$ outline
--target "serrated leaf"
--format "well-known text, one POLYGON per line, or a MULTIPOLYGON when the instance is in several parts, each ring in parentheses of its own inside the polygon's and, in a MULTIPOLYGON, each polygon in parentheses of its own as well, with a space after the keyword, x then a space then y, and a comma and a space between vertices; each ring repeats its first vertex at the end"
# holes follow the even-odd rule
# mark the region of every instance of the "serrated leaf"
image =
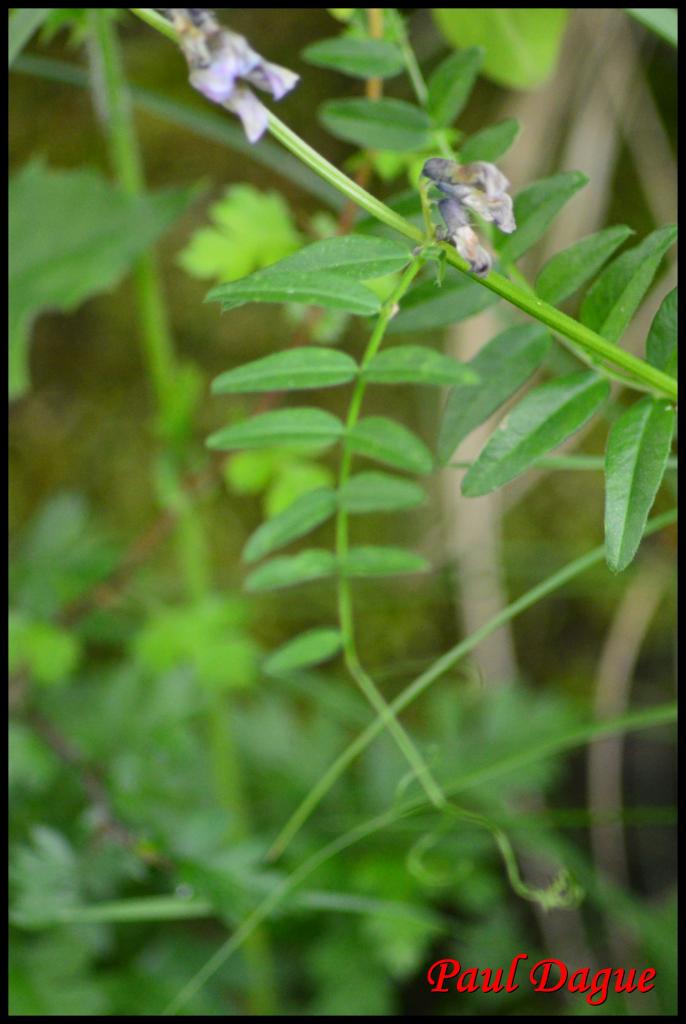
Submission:
POLYGON ((378 297, 367 288, 343 275, 327 272, 313 272, 293 271, 277 272, 267 270, 258 272, 240 280, 220 285, 208 294, 205 301, 220 301, 224 312, 250 302, 301 303, 345 310, 360 315, 371 315, 379 311, 381 303, 378 297))
POLYGON ((677 373, 677 317, 678 297, 676 287, 664 299, 653 320, 646 343, 646 358, 655 367, 676 377, 677 373))
POLYGON ((473 161, 485 161, 494 162, 512 146, 520 131, 520 124, 515 118, 509 118, 497 124, 481 130, 468 138, 465 142, 460 145, 460 163, 469 163, 473 161))
POLYGON ((332 552, 322 549, 309 549, 292 556, 281 556, 265 563, 247 577, 245 584, 247 591, 256 592, 284 588, 298 584, 335 575, 337 566, 336 559, 332 552))
POLYGON ((438 66, 429 79, 428 88, 427 110, 432 122, 436 127, 443 128, 450 126, 462 110, 467 101, 475 83, 483 58, 483 50, 479 47, 471 47, 450 55, 438 66))
POLYGON ((355 99, 331 100, 320 106, 319 116, 322 123, 336 137, 363 148, 407 151, 425 148, 430 143, 428 115, 418 107, 401 100, 384 98, 379 100, 355 99))
POLYGON ((270 267, 269 273, 279 273, 284 271, 313 272, 331 272, 355 280, 364 281, 386 276, 404 268, 411 259, 408 245, 394 240, 357 234, 349 234, 320 240, 308 245, 270 267))
POLYGON ((431 454, 423 443, 405 427, 385 417, 368 417, 359 421, 348 435, 348 439, 351 449, 358 454, 410 472, 427 473, 433 468, 431 454))
POLYGON ((348 577, 378 577, 425 571, 429 568, 429 563, 422 557, 399 548, 380 546, 361 546, 350 549, 341 567, 343 574, 348 577))
POLYGON ((554 175, 536 182, 519 193, 514 200, 514 214, 517 227, 516 231, 502 240, 497 246, 502 262, 507 263, 516 261, 541 238, 557 214, 573 195, 588 182, 588 177, 577 170, 554 175))
POLYGON ((565 9, 432 9, 432 14, 444 36, 454 46, 461 47, 482 46, 485 52, 481 72, 499 84, 518 89, 530 89, 542 83, 554 70, 569 10, 565 9))
POLYGON ((529 392, 498 427, 475 462, 465 475, 461 492, 469 498, 489 493, 516 477, 540 457, 559 445, 587 421, 609 394, 609 383, 592 372, 581 372, 553 380, 529 392))
POLYGON ((556 254, 545 264, 538 276, 536 283, 536 292, 546 302, 557 305, 573 293, 594 276, 611 256, 633 232, 631 228, 623 225, 618 225, 594 233, 556 254))
POLYGON ((246 420, 219 430, 207 439, 207 447, 218 450, 245 449, 308 443, 331 445, 340 438, 343 432, 343 425, 335 416, 322 410, 305 408, 295 408, 268 412, 253 416, 246 420))
POLYGON ((642 538, 648 516, 664 473, 674 431, 675 415, 673 407, 667 402, 646 396, 635 403, 614 422, 608 438, 605 462, 606 491, 605 512, 605 540, 607 563, 614 572, 622 571, 632 561, 642 538))
POLYGON ((466 275, 447 273, 442 285, 438 285, 434 280, 427 280, 412 288, 402 300, 399 313, 390 321, 388 334, 442 327, 458 322, 478 313, 498 302, 500 298, 488 289, 470 279, 466 275))
POLYGON ((357 364, 350 356, 334 349, 309 346, 305 346, 274 354, 246 364, 219 376, 212 382, 212 392, 216 394, 299 390, 339 385, 350 381, 357 376, 357 364))
POLYGON ((11 179, 9 194, 10 229, 9 244, 10 397, 19 396, 28 386, 28 340, 33 321, 44 311, 70 312, 89 297, 114 288, 130 269, 136 257, 157 239, 188 205, 197 192, 189 189, 176 189, 138 197, 128 196, 93 170, 50 170, 39 162, 31 162, 11 179))
POLYGON ((668 226, 655 230, 638 245, 616 258, 604 271, 589 290, 581 306, 580 317, 582 323, 599 333, 608 340, 614 342, 618 341, 631 320, 651 284, 662 258, 675 241, 677 234, 677 226, 668 226))
POLYGON ((237 280, 253 272, 269 266, 298 249, 303 241, 295 226, 290 208, 282 196, 275 192, 264 192, 251 185, 243 183, 227 187, 221 199, 209 208, 210 227, 202 227, 193 234, 189 242, 177 257, 177 262, 190 274, 199 278, 212 278, 222 282, 237 280))
POLYGON ((351 514, 358 514, 379 511, 391 511, 409 508, 421 504, 426 497, 422 488, 414 482, 380 472, 369 471, 360 473, 350 477, 339 494, 339 500, 341 507, 351 514))
POLYGON ((541 364, 550 348, 551 339, 543 325, 528 324, 504 330, 482 348, 469 364, 480 378, 480 384, 459 386, 452 390, 445 405, 438 441, 438 455, 441 463, 446 464, 464 438, 491 415, 522 386, 541 364))
POLYGON ((309 630, 289 641, 267 658, 263 666, 267 673, 276 676, 324 662, 335 656, 341 650, 343 639, 339 629, 327 627, 309 630))
POLYGON ((306 493, 297 499, 276 517, 261 524, 248 541, 243 552, 243 557, 246 562, 253 562, 294 540, 306 535, 333 515, 337 507, 337 495, 331 488, 322 488, 306 493))
POLYGON ((478 379, 474 371, 454 359, 428 348, 408 345, 385 350, 377 354, 361 371, 361 375, 370 382, 395 384, 399 383, 428 384, 440 386, 461 383, 476 383, 478 379))
POLYGON ((306 61, 317 66, 329 68, 353 77, 364 78, 387 78, 398 74, 404 69, 404 61, 402 55, 396 46, 386 41, 343 36, 322 40, 307 47, 301 54, 306 61))

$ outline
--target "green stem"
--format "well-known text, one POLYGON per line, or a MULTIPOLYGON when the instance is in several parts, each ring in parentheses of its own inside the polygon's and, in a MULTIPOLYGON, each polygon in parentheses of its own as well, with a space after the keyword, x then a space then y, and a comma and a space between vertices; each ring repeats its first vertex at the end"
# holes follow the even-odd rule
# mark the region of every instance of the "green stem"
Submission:
MULTIPOLYGON (((91 14, 95 43, 95 68, 105 107, 107 134, 113 168, 124 192, 132 196, 141 196, 145 191, 144 173, 130 106, 130 100, 116 37, 109 13, 102 9, 92 9, 91 14)), ((163 430, 169 426, 176 382, 176 362, 159 275, 154 254, 149 250, 137 259, 134 268, 135 287, 141 325, 141 339, 150 377, 156 396, 163 430)))
MULTIPOLYGON (((347 667, 364 696, 378 714, 386 714, 388 705, 372 679, 363 668, 356 647, 351 587, 349 579, 345 576, 344 567, 348 552, 348 512, 339 503, 335 526, 337 559, 339 567, 338 580, 338 607, 344 654, 347 667)), ((428 767, 405 730, 393 716, 388 719, 389 730, 432 803, 442 809, 446 802, 440 787, 433 777, 428 767)), ((388 324, 397 310, 397 306, 424 263, 420 255, 407 268, 396 288, 383 305, 361 362, 361 368, 365 367, 377 352, 382 342, 388 324)), ((366 381, 362 372, 358 377, 352 394, 347 418, 338 485, 340 495, 349 478, 353 453, 349 438, 358 420, 366 388, 366 381)))
MULTIPOLYGON (((656 389, 671 400, 677 401, 677 387, 674 379, 642 360, 626 352, 596 333, 496 272, 491 272, 485 279, 469 274, 478 282, 585 350, 622 368, 646 386, 656 389)), ((273 113, 269 111, 269 132, 282 144, 331 185, 380 221, 418 243, 423 240, 420 231, 337 169, 289 128, 273 113)), ((176 40, 175 30, 165 19, 150 9, 129 9, 135 14, 171 39, 176 40)), ((461 271, 469 273, 468 263, 447 243, 441 243, 447 261, 461 271)))
MULTIPOLYGON (((432 666, 414 680, 389 706, 388 714, 398 714, 414 701, 433 683, 495 631, 581 573, 602 561, 605 556, 605 546, 601 545, 590 552, 576 559, 508 605, 486 623, 435 661, 432 666)), ((338 757, 321 777, 283 827, 272 846, 270 856, 274 859, 281 854, 317 806, 347 768, 387 725, 385 713, 371 723, 338 757)), ((651 520, 646 527, 644 537, 677 521, 677 511, 673 510, 651 520)))
MULTIPOLYGON (((591 354, 625 370, 640 383, 655 389, 662 395, 673 401, 677 400, 677 384, 673 378, 607 340, 595 332, 494 271, 482 279, 470 274, 467 262, 447 243, 440 243, 447 261, 459 270, 466 273, 480 285, 487 288, 591 354)), ((269 112, 268 129, 275 139, 330 184, 376 219, 416 242, 424 241, 421 231, 349 178, 304 141, 274 114, 269 112)), ((129 9, 135 14, 172 40, 176 40, 175 30, 166 20, 150 9, 129 9)))
POLYGON ((178 43, 177 33, 171 23, 154 9, 137 9, 131 8, 130 11, 157 31, 164 35, 174 43, 178 43))
POLYGON ((424 239, 422 232, 373 196, 322 156, 270 111, 268 125, 269 132, 292 153, 350 200, 358 205, 378 220, 418 243, 422 243, 424 239))
POLYGON ((391 21, 396 33, 396 39, 404 61, 407 72, 417 99, 422 108, 426 108, 428 97, 428 90, 414 52, 409 40, 406 26, 402 16, 397 9, 388 9, 387 14, 391 15, 391 21))
MULTIPOLYGON (((584 350, 627 371, 641 383, 653 387, 672 400, 677 398, 677 382, 666 374, 608 341, 595 332, 494 271, 482 279, 470 273, 467 262, 446 242, 440 245, 448 263, 468 274, 474 280, 549 327, 555 332, 569 339, 584 350)), ((269 127, 272 136, 351 200, 357 203, 372 216, 416 242, 423 240, 421 231, 343 174, 270 112, 269 127)))
MULTIPOLYGON (((142 196, 145 190, 145 178, 116 34, 109 11, 94 8, 90 15, 96 47, 95 60, 96 79, 106 108, 106 124, 113 165, 121 186, 131 196, 142 196)), ((150 376, 156 396, 163 436, 170 442, 173 436, 175 390, 177 385, 177 364, 160 277, 152 251, 138 258, 134 270, 143 346, 150 376)), ((194 601, 201 601, 210 591, 210 570, 206 538, 197 512, 184 489, 176 457, 164 460, 166 502, 177 514, 177 548, 181 570, 188 595, 194 601)), ((223 694, 212 694, 208 716, 209 740, 216 786, 222 806, 231 814, 233 839, 245 838, 249 831, 239 760, 235 746, 230 709, 223 694)), ((277 1011, 271 956, 264 933, 257 932, 251 936, 245 952, 252 980, 250 991, 251 1012, 257 1015, 272 1015, 277 1011)))
MULTIPOLYGON (((402 15, 397 9, 389 9, 387 13, 391 16, 391 21, 394 25, 396 33, 396 39, 404 61, 406 70, 419 105, 425 110, 428 103, 428 88, 413 49, 410 42, 406 24, 402 15)), ((446 159, 456 159, 448 141, 446 129, 434 128, 432 134, 433 138, 441 153, 446 159)))

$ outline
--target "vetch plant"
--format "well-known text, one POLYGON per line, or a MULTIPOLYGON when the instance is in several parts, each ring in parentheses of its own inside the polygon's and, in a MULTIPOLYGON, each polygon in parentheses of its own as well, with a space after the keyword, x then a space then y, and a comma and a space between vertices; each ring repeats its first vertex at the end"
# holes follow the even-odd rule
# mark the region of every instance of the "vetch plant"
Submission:
MULTIPOLYGON (((544 885, 531 885, 520 870, 509 828, 469 802, 470 773, 449 771, 401 721, 401 714, 496 630, 603 561, 613 574, 631 566, 643 540, 676 522, 675 509, 650 516, 668 466, 672 469, 676 397, 676 289, 665 297, 646 338, 643 358, 622 347, 622 340, 676 238, 675 226, 659 227, 637 243, 626 225, 603 228, 550 257, 530 282, 518 265, 588 179, 578 171, 561 172, 536 182, 508 181, 498 165, 520 130, 512 118, 467 136, 455 127, 485 58, 478 44, 453 53, 425 80, 398 10, 336 11, 344 26, 339 36, 313 44, 303 54, 308 62, 365 81, 365 97, 327 100, 318 116, 336 138, 360 147, 354 179, 328 161, 261 102, 253 87, 280 101, 297 85, 298 74, 269 61, 207 9, 129 9, 182 50, 192 86, 222 112, 183 115, 172 105, 166 112, 244 151, 259 140, 265 166, 282 166, 339 215, 325 238, 296 228, 281 198, 237 185, 212 210, 213 226, 197 233, 178 260, 190 273, 218 281, 205 297, 226 315, 251 302, 305 310, 284 348, 225 371, 214 379, 211 392, 229 406, 230 396, 259 395, 258 410, 211 433, 206 447, 233 460, 234 476, 255 474, 245 493, 266 493, 276 510, 251 533, 242 552, 248 594, 285 594, 315 581, 326 581, 336 599, 330 614, 265 655, 263 673, 287 685, 339 658, 374 716, 320 771, 261 855, 271 872, 298 836, 306 851, 290 874, 267 875, 235 909, 233 889, 220 889, 231 936, 177 993, 164 1012, 180 1013, 235 951, 243 948, 253 974, 252 1013, 274 1013, 274 985, 263 924, 292 904, 306 879, 338 854, 389 827, 418 823, 419 838, 407 856, 407 871, 422 873, 424 852, 447 833, 459 842, 476 831, 494 843, 513 892, 545 909, 577 907, 584 893, 575 865, 559 855, 557 873, 544 885), (466 467, 461 486, 465 499, 491 494, 533 469, 578 467, 586 460, 604 473, 605 507, 594 510, 605 541, 526 590, 482 626, 442 653, 387 700, 382 679, 366 665, 355 601, 357 581, 391 580, 428 572, 432 564, 414 548, 355 541, 362 516, 399 514, 425 504, 432 474, 466 467), (302 830, 325 797, 384 732, 408 766, 391 806, 339 834, 313 853, 302 830), (446 391, 436 435, 430 443, 397 418, 372 412, 369 401, 397 387, 430 388, 436 400, 446 391), (435 350, 425 335, 495 308, 502 324, 468 364, 435 350), (551 454, 578 431, 591 424, 606 433, 605 457, 551 454), (458 460, 461 442, 507 404, 508 410, 471 464, 458 460), (410 189, 384 203, 365 187, 373 174, 407 177, 410 189), (279 455, 305 472, 306 482, 269 497, 279 455), (355 316, 365 340, 360 358, 342 349, 343 327, 355 316), (382 82, 405 73, 416 101, 385 98, 382 82), (336 413, 307 400, 308 392, 335 388, 342 397, 336 413), (309 546, 306 537, 328 525, 332 544, 309 546), (558 307, 583 291, 576 318, 558 307), (315 338, 322 313, 330 314, 325 344, 315 338), (551 371, 557 344, 565 348, 561 372, 551 371), (268 247, 259 245, 271 222, 279 227, 268 247), (240 253, 234 252, 255 222, 259 229, 240 253), (322 454, 334 465, 333 475, 314 461, 322 454)), ((179 560, 187 603, 152 622, 131 646, 142 665, 161 670, 188 663, 208 690, 211 753, 225 808, 237 809, 235 838, 244 842, 252 831, 232 735, 233 717, 220 692, 228 660, 236 691, 253 685, 260 656, 232 603, 211 593, 208 541, 182 479, 191 464, 187 426, 199 399, 199 381, 174 353, 154 261, 140 251, 191 198, 183 192, 147 198, 113 25, 105 11, 90 11, 92 74, 106 111, 105 130, 122 195, 108 203, 113 224, 130 225, 127 246, 115 255, 103 244, 103 270, 84 275, 71 303, 62 288, 39 287, 24 270, 41 265, 34 251, 18 267, 12 344, 21 357, 15 387, 27 388, 25 348, 34 316, 56 305, 64 309, 115 280, 134 258, 148 374, 156 395, 160 452, 154 476, 163 509, 179 520, 179 560)), ((474 777, 504 779, 522 763, 604 734, 598 724, 513 754, 497 750, 474 777)), ((19 669, 44 678, 44 665, 31 650, 31 636, 66 645, 64 636, 21 614, 15 620, 19 669)), ((52 186, 73 203, 77 183, 30 165, 13 185, 28 210, 32 193, 46 195, 52 186)), ((673 708, 639 712, 631 729, 672 720, 673 708)), ((65 921, 97 921, 98 907, 67 907, 65 921)), ((187 916, 208 916, 212 906, 191 895, 187 916)), ((80 184, 107 201, 102 182, 84 177, 80 184)), ((515 71, 523 82, 537 77, 525 59, 515 71)), ((67 673, 78 661, 76 648, 61 660, 67 673)), ((555 35, 541 62, 552 62, 559 40, 555 35)), ((529 11, 512 23, 526 35, 529 11)), ((451 12, 437 12, 448 36, 451 12)), ((564 12, 550 12, 551 23, 564 24, 564 12)), ((469 13, 460 26, 471 44, 469 13)), ((25 37, 40 22, 21 23, 25 37)))
MULTIPOLYGON (((510 410, 464 478, 465 496, 487 495, 527 470, 598 414, 609 398, 611 379, 649 394, 622 412, 611 429, 606 456, 605 556, 612 571, 623 571, 636 554, 669 456, 674 428, 675 379, 663 369, 671 355, 656 360, 654 342, 643 360, 628 354, 617 344, 648 288, 662 258, 675 239, 675 228, 663 228, 601 269, 626 236, 624 229, 608 229, 553 257, 540 273, 537 288, 491 271, 492 262, 469 223, 468 210, 493 223, 509 238, 496 245, 499 265, 506 271, 540 238, 559 209, 586 182, 582 175, 564 174, 519 189, 513 205, 504 174, 481 158, 476 138, 466 165, 441 135, 440 146, 451 155, 427 159, 421 172, 442 194, 438 207, 446 228, 420 230, 346 177, 270 113, 265 120, 273 137, 379 222, 417 244, 413 252, 397 241, 360 234, 318 242, 243 279, 216 287, 208 297, 227 311, 247 302, 306 303, 376 318, 360 364, 335 349, 294 348, 223 374, 214 384, 215 394, 271 390, 298 392, 312 388, 353 385, 345 419, 306 405, 263 413, 214 433, 208 443, 215 450, 230 451, 306 442, 325 449, 338 444, 342 452, 337 488, 314 490, 256 531, 244 553, 249 563, 271 555, 333 517, 335 524, 335 551, 316 548, 270 558, 247 576, 246 587, 256 593, 331 577, 338 590, 338 621, 293 639, 269 659, 272 672, 313 666, 343 651, 349 671, 403 753, 427 797, 440 812, 469 818, 469 812, 453 808, 422 756, 364 668, 356 645, 352 580, 423 571, 427 564, 416 554, 386 546, 358 547, 350 542, 350 517, 360 512, 405 508, 419 497, 400 476, 351 470, 357 455, 405 473, 426 475, 437 463, 423 442, 395 420, 362 414, 367 387, 403 383, 451 387, 439 447, 441 460, 448 463, 461 439, 503 403, 540 365, 550 343, 545 330, 519 329, 523 344, 508 330, 483 350, 502 351, 504 370, 496 381, 472 368, 416 345, 380 350, 391 323, 441 300, 441 288, 416 282, 428 260, 456 269, 463 277, 451 277, 450 323, 470 313, 470 297, 485 287, 560 337, 589 368, 535 386, 510 410), (577 321, 559 311, 546 297, 557 302, 593 280, 577 321), (364 283, 391 271, 400 274, 397 285, 384 303, 364 283)), ((415 150, 431 146, 432 111, 426 107, 437 88, 418 86, 415 62, 413 80, 421 105, 401 113, 398 100, 351 100, 330 104, 323 118, 334 134, 370 147, 376 134, 382 148, 415 150)), ((350 39, 343 48, 327 47, 328 64, 347 72, 357 55, 369 73, 383 73, 383 55, 350 39)), ((579 894, 557 882, 547 892, 529 892, 516 875, 509 846, 499 832, 499 840, 519 892, 545 904, 566 905, 579 894)), ((308 796, 278 839, 272 852, 280 854, 337 776, 338 768, 308 796)), ((218 80, 207 96, 225 104, 222 76, 230 95, 236 73, 220 54, 203 73, 218 80)), ((134 9, 172 38, 175 34, 149 13, 134 9)), ((249 138, 258 137, 256 128, 247 124, 249 138)), ((438 114, 445 122, 454 108, 438 114)), ((433 326, 430 311, 422 326, 433 326)))

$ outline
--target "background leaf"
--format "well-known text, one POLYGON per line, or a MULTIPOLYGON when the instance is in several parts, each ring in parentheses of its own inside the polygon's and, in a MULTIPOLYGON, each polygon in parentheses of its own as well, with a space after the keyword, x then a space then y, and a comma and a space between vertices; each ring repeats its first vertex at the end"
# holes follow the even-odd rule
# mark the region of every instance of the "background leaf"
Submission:
POLYGON ((523 385, 542 362, 551 347, 551 337, 542 325, 528 324, 508 329, 499 334, 481 349, 468 365, 479 375, 480 381, 477 385, 458 385, 450 393, 445 406, 438 441, 438 453, 441 463, 447 463, 463 439, 486 419, 523 385))
POLYGON ((555 447, 581 427, 592 415, 609 394, 609 383, 592 372, 582 372, 556 379, 533 390, 510 412, 491 437, 476 461, 465 474, 461 490, 465 496, 474 497, 491 492, 514 478, 531 465, 535 460, 555 447))
POLYGON ((243 552, 243 557, 246 562, 254 562, 291 541, 307 534, 333 515, 337 507, 336 492, 327 488, 321 488, 307 493, 298 498, 277 516, 261 524, 248 541, 243 552))
POLYGON ((348 577, 379 577, 424 571, 430 566, 425 559, 413 553, 397 548, 381 546, 363 546, 353 548, 349 551, 342 565, 342 572, 348 577))
POLYGON ((343 275, 327 272, 284 271, 277 272, 266 270, 248 276, 238 281, 220 285, 207 295, 206 301, 220 301, 224 312, 250 302, 299 303, 343 310, 360 315, 371 315, 380 309, 381 303, 377 296, 366 287, 343 275))
POLYGON ((646 343, 646 357, 652 365, 676 377, 677 373, 677 351, 678 329, 677 317, 678 309, 678 296, 677 291, 675 287, 664 299, 653 320, 646 343))
POLYGON ((374 101, 363 99, 348 99, 327 101, 320 107, 319 116, 325 127, 336 137, 362 148, 396 150, 400 151, 422 149, 429 144, 429 120, 423 109, 401 100, 384 98, 374 101))
POLYGON ((359 514, 377 511, 391 511, 409 508, 422 503, 425 499, 425 494, 422 488, 414 482, 380 472, 368 471, 358 473, 348 479, 339 495, 340 504, 348 513, 359 514))
POLYGON ((311 64, 332 69, 351 76, 364 79, 373 77, 382 78, 392 77, 400 73, 404 67, 403 57, 395 45, 384 40, 364 39, 348 36, 342 36, 323 40, 308 46, 303 52, 302 57, 311 64))
POLYGON ((336 628, 320 627, 306 632, 289 641, 267 658, 264 664, 264 668, 267 673, 277 676, 288 672, 318 664, 328 660, 337 654, 341 648, 343 641, 340 631, 336 628))
POLYGON ((675 412, 668 402, 646 396, 635 403, 614 422, 608 438, 605 466, 606 482, 605 527, 606 556, 609 567, 616 572, 622 571, 632 561, 642 538, 648 516, 664 473, 674 431, 675 412))
POLYGON ((513 88, 528 89, 538 86, 551 74, 555 66, 568 15, 568 9, 453 9, 432 9, 433 16, 446 39, 455 47, 481 46, 485 51, 482 73, 499 84, 513 88))
POLYGON ((443 128, 450 126, 455 120, 465 105, 474 86, 483 58, 483 50, 479 47, 471 47, 450 55, 440 63, 429 79, 428 90, 427 109, 432 122, 438 127, 443 128))
POLYGON ((356 453, 410 472, 427 473, 433 468, 431 454, 422 442, 404 426, 384 417, 368 417, 359 421, 348 435, 348 439, 351 449, 356 453))
POLYGON ((335 416, 322 410, 306 408, 293 408, 272 411, 253 416, 241 422, 222 429, 211 435, 207 441, 207 446, 216 450, 246 449, 307 443, 329 445, 339 439, 343 432, 343 426, 335 416))
POLYGON ((617 257, 603 272, 589 290, 581 306, 580 318, 583 323, 611 341, 618 341, 631 320, 651 284, 663 256, 673 244, 677 235, 677 226, 668 226, 655 230, 638 245, 617 257))
POLYGON ((28 672, 33 682, 45 685, 65 684, 77 666, 81 653, 78 638, 71 633, 49 622, 41 621, 17 612, 11 612, 9 618, 9 672, 28 672))
POLYGON ((517 260, 541 238, 557 214, 573 195, 588 182, 588 178, 579 171, 562 172, 536 182, 519 193, 514 200, 514 213, 517 226, 517 230, 497 245, 502 262, 513 262, 517 260))
POLYGON ((332 552, 322 549, 309 549, 292 556, 283 556, 267 562, 250 574, 245 581, 246 590, 256 592, 282 588, 334 575, 336 571, 336 558, 332 552))
POLYGON ((633 233, 632 229, 622 225, 617 225, 600 231, 584 238, 578 242, 556 254, 542 267, 536 282, 536 292, 546 302, 557 305, 573 293, 595 275, 614 252, 633 233))
POLYGON ((481 161, 494 162, 510 148, 520 132, 520 124, 515 118, 508 118, 499 123, 481 130, 469 137, 459 146, 460 159, 462 163, 468 163, 474 161, 481 161))
POLYGON ((625 9, 633 18, 676 47, 678 43, 678 24, 677 9, 659 9, 625 9))
POLYGON ((478 379, 474 370, 467 367, 456 360, 428 348, 408 345, 387 349, 379 353, 361 370, 361 374, 370 382, 379 383, 401 383, 443 385, 449 385, 457 383, 476 383, 478 379))
POLYGON ((15 59, 53 9, 32 9, 20 8, 11 11, 8 24, 8 66, 11 67, 15 59))
POLYGON ((446 326, 458 322, 487 308, 499 301, 499 296, 473 281, 464 274, 448 271, 442 284, 438 285, 435 280, 425 280, 410 290, 401 302, 400 312, 390 321, 388 334, 446 326))
POLYGON ((332 386, 348 382, 357 376, 357 365, 351 357, 334 349, 309 346, 304 346, 274 354, 238 367, 219 376, 212 382, 212 390, 214 394, 254 392, 284 391, 332 386))
POLYGON ((11 181, 9 192, 9 247, 11 254, 9 270, 10 376, 10 397, 18 397, 28 387, 27 344, 32 323, 40 313, 50 311, 70 312, 89 297, 114 288, 130 269, 136 257, 155 241, 187 207, 198 191, 191 189, 175 189, 136 198, 126 195, 93 170, 53 171, 36 161, 25 166, 11 181))
POLYGON ((400 270, 409 262, 411 257, 407 244, 393 240, 356 234, 349 234, 321 240, 308 245, 271 268, 273 272, 289 271, 332 272, 356 280, 364 281, 388 275, 400 270))

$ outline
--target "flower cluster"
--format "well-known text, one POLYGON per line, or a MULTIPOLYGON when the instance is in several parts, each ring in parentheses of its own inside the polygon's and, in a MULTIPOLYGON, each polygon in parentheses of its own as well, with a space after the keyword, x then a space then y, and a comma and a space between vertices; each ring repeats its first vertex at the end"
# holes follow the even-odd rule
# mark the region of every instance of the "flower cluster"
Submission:
POLYGON ((172 22, 178 34, 180 46, 190 68, 190 83, 208 99, 221 105, 239 117, 249 141, 254 144, 267 128, 268 112, 246 83, 268 92, 278 100, 295 86, 299 76, 287 69, 266 61, 250 47, 245 38, 220 26, 211 10, 204 9, 158 9, 172 22))
POLYGON ((431 158, 425 164, 422 172, 446 197, 439 202, 438 206, 445 225, 442 237, 452 243, 458 252, 469 263, 471 271, 479 276, 485 276, 491 268, 492 262, 489 253, 480 245, 478 237, 470 224, 469 211, 474 211, 486 220, 494 223, 502 232, 511 233, 516 229, 511 198, 507 192, 510 183, 494 164, 486 162, 475 162, 464 166, 444 158, 431 158))

